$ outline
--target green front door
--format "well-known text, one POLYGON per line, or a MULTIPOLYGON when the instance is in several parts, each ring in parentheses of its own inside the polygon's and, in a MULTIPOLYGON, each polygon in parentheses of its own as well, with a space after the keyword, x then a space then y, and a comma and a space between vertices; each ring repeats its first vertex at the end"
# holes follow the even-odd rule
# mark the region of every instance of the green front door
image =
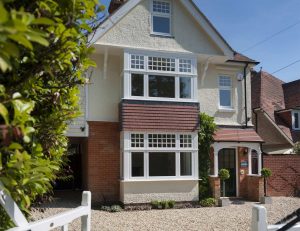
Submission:
MULTIPOLYGON (((225 196, 228 197, 235 197, 236 195, 236 156, 235 154, 236 150, 234 149, 223 149, 219 151, 218 158, 218 162, 219 170, 222 169, 226 169, 228 170, 230 174, 230 178, 229 179, 225 181, 225 196)), ((221 195, 223 195, 223 186, 221 182, 221 195)))

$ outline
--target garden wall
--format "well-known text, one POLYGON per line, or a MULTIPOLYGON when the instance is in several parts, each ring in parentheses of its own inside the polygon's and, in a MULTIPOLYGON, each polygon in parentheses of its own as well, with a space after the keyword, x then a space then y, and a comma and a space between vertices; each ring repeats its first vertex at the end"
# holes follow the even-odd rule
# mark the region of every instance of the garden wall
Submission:
POLYGON ((272 170, 272 175, 267 183, 267 192, 269 196, 300 196, 300 155, 280 155, 263 155, 263 166, 272 170))

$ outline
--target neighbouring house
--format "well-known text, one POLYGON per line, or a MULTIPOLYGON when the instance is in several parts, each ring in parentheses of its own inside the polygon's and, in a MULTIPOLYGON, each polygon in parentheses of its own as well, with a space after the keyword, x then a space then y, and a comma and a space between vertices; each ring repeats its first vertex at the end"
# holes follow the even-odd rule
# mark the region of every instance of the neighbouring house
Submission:
POLYGON ((264 154, 263 159, 263 166, 272 169, 273 175, 268 182, 267 188, 270 196, 300 196, 300 155, 293 154, 293 148, 296 142, 300 142, 300 80, 287 83, 264 71, 253 71, 251 79, 252 85, 252 95, 253 121, 257 132, 260 136, 265 141, 262 145, 262 150, 264 154))
POLYGON ((262 191, 262 184, 260 173, 262 163, 260 146, 263 141, 253 128, 251 117, 251 70, 257 62, 235 52, 191 0, 112 0, 109 9, 110 15, 91 38, 96 51, 92 58, 96 61, 98 67, 91 71, 90 84, 81 92, 83 116, 72 122, 68 133, 76 160, 80 160, 80 180, 81 187, 92 192, 94 201, 120 201, 125 204, 148 203, 154 200, 198 201, 198 191, 198 145, 199 111, 214 117, 218 129, 214 137, 215 141, 212 147, 211 183, 215 197, 220 197, 220 183, 218 172, 220 168, 230 169, 231 176, 226 189, 226 196, 241 197, 257 200, 262 191))

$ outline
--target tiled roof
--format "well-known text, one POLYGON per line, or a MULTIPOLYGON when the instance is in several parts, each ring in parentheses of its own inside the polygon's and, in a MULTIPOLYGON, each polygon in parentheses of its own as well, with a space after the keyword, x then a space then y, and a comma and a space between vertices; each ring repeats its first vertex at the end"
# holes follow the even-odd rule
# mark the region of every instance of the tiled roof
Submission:
POLYGON ((236 52, 234 52, 234 56, 233 61, 244 62, 246 62, 258 64, 259 62, 256 61, 240 53, 236 52))
POLYGON ((251 86, 252 96, 251 96, 253 108, 262 108, 268 115, 285 134, 287 136, 294 142, 299 141, 300 139, 300 132, 291 130, 291 116, 286 116, 291 112, 284 113, 279 111, 286 109, 292 109, 300 106, 300 80, 295 81, 288 83, 286 83, 272 75, 263 71, 258 72, 252 72, 251 82, 251 86))
POLYGON ((243 128, 237 129, 223 128, 219 128, 215 133, 213 137, 215 142, 263 142, 262 138, 256 133, 254 129, 241 129, 243 128))
POLYGON ((112 14, 117 10, 124 4, 128 1, 126 0, 111 0, 111 2, 109 6, 108 11, 111 15, 112 14))
POLYGON ((288 108, 293 108, 300 107, 300 79, 295 81, 283 84, 284 97, 285 103, 285 107, 288 108))

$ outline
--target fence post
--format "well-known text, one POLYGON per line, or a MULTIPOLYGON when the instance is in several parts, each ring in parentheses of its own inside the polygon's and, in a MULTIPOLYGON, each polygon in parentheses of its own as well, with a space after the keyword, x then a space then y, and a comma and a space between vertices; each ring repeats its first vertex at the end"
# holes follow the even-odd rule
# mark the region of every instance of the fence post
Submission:
POLYGON ((268 230, 267 217, 267 212, 265 207, 258 205, 254 205, 252 209, 252 216, 251 231, 266 231, 268 230))
POLYGON ((91 192, 87 191, 84 191, 82 195, 82 200, 81 205, 84 206, 88 206, 89 211, 88 215, 84 216, 81 217, 81 230, 84 231, 90 231, 91 229, 91 192))
POLYGON ((17 227, 23 227, 28 225, 28 221, 27 220, 17 205, 8 193, 5 192, 5 190, 4 186, 0 181, 0 204, 5 210, 10 218, 17 227))

